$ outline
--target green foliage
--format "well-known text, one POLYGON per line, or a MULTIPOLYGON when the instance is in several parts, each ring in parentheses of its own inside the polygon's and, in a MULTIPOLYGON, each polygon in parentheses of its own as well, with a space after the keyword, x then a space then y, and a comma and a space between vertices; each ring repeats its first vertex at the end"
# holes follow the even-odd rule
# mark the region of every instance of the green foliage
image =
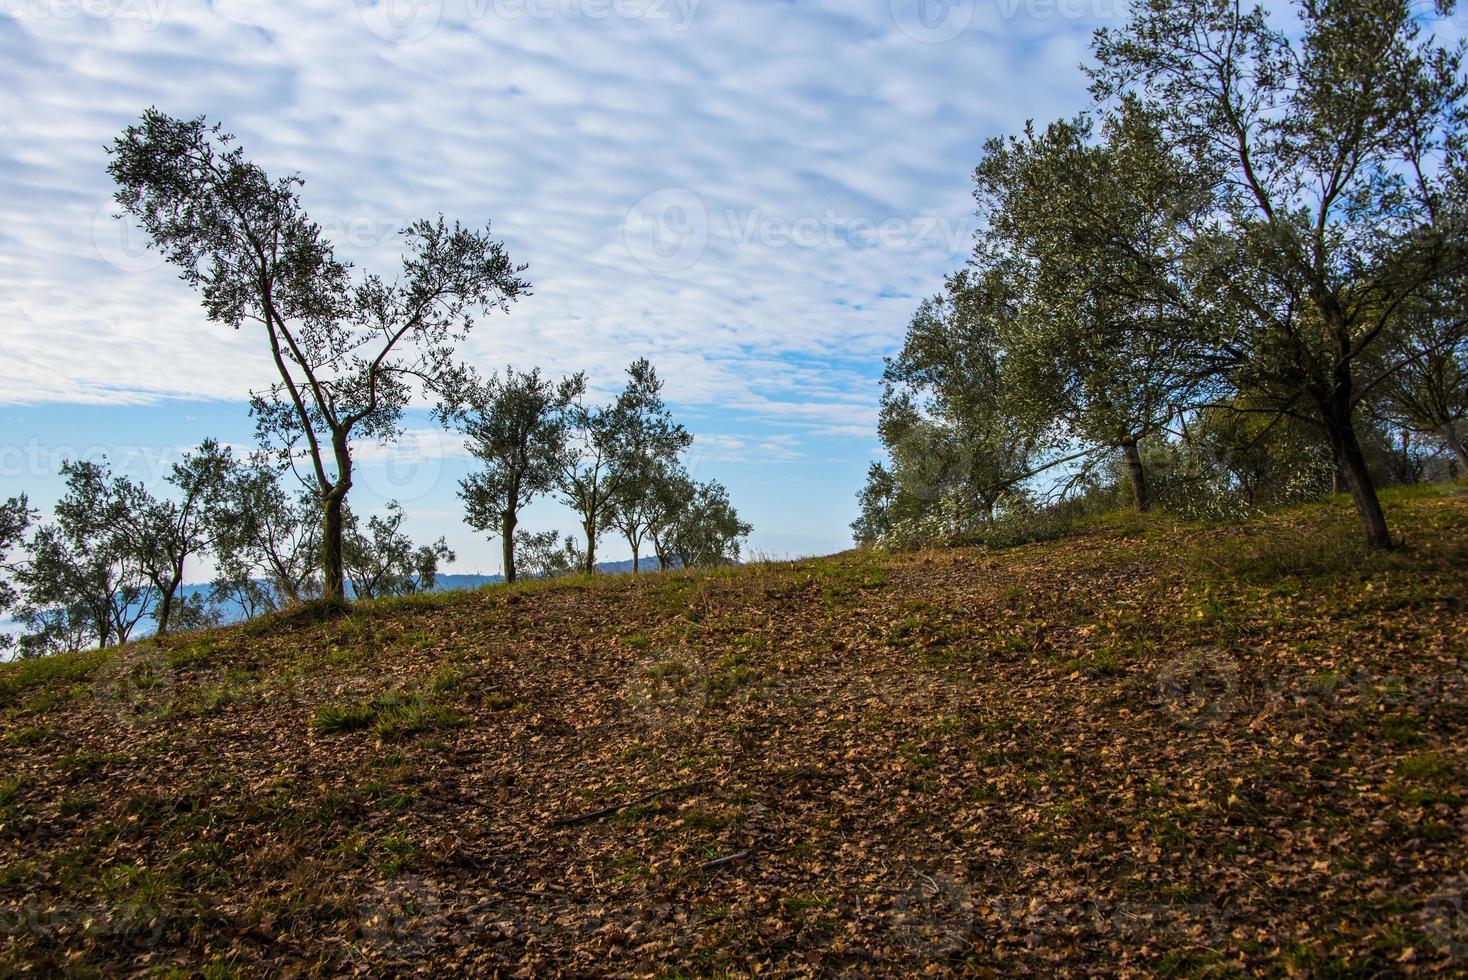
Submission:
POLYGON ((211 596, 216 601, 233 601, 243 609, 247 618, 311 600, 320 595, 321 528, 319 495, 304 487, 293 496, 281 485, 280 474, 265 455, 257 453, 244 462, 236 462, 225 476, 217 502, 211 529, 211 544, 217 570, 211 596))
POLYGON ((452 561, 455 556, 442 538, 428 545, 417 546, 400 530, 405 514, 396 501, 388 503, 387 516, 372 515, 368 520, 365 534, 352 514, 348 511, 343 546, 344 566, 356 598, 363 599, 407 595, 422 591, 432 591, 436 582, 438 566, 441 561, 452 561))
POLYGON ((131 525, 158 505, 138 483, 112 474, 105 462, 69 461, 61 464, 67 490, 55 508, 53 522, 38 527, 30 543, 30 560, 15 573, 26 599, 19 615, 29 630, 19 645, 23 656, 125 642, 138 623, 156 609, 160 596, 140 554, 139 542, 130 532, 131 525))
POLYGON ((417 387, 448 402, 467 374, 454 360, 455 345, 470 331, 479 312, 505 308, 529 287, 501 245, 489 235, 438 219, 413 222, 403 233, 407 249, 400 278, 390 283, 374 274, 355 277, 301 206, 298 175, 274 180, 246 158, 231 136, 200 118, 181 121, 152 108, 113 142, 109 172, 118 187, 116 202, 140 224, 152 245, 177 267, 183 280, 201 293, 208 319, 234 328, 257 323, 279 373, 275 385, 252 395, 252 411, 261 443, 275 448, 283 465, 303 454, 321 504, 323 591, 332 599, 344 596, 341 511, 352 483, 352 438, 364 437, 396 438, 402 413, 417 387))
MULTIPOLYGON (((34 517, 25 494, 0 502, 0 616, 6 615, 20 597, 12 579, 21 567, 12 554, 23 542, 24 536, 34 517)), ((7 649, 13 644, 13 637, 0 633, 0 651, 7 649)))
POLYGON ((607 527, 620 525, 635 550, 657 509, 649 491, 659 476, 691 444, 692 436, 673 420, 661 396, 662 384, 649 360, 641 358, 627 367, 627 384, 611 404, 602 406, 587 405, 585 377, 578 375, 564 381, 557 395, 565 405, 566 425, 572 436, 560 460, 557 487, 564 502, 580 516, 585 539, 584 572, 594 574, 597 542, 607 527))
POLYGON ((558 466, 566 452, 568 395, 578 387, 574 379, 563 380, 558 388, 542 377, 538 368, 524 374, 507 366, 503 378, 495 374, 485 383, 467 388, 466 403, 453 413, 468 437, 469 451, 484 464, 484 469, 471 474, 460 482, 460 495, 466 506, 466 522, 477 530, 502 538, 505 580, 513 582, 517 576, 515 557, 515 528, 521 508, 554 486, 558 466))
POLYGON ((1261 506, 1318 495, 1337 478, 1352 495, 1367 544, 1380 548, 1390 541, 1376 486, 1423 478, 1423 454, 1374 420, 1445 444, 1468 469, 1458 425, 1468 410, 1462 285, 1468 266, 1461 216, 1468 201, 1464 50, 1424 33, 1423 21, 1405 0, 1337 0, 1301 5, 1288 29, 1275 26, 1268 11, 1209 0, 1140 5, 1126 24, 1097 32, 1090 74, 1098 101, 1088 114, 987 143, 976 173, 976 194, 985 223, 968 270, 950 280, 947 295, 922 304, 887 375, 881 432, 890 462, 870 471, 854 530, 859 540, 912 544, 972 534, 993 518, 993 491, 1067 463, 1050 492, 1063 497, 1107 481, 1126 485, 1139 512, 1157 500, 1191 518, 1235 521, 1261 506))
POLYGON ((552 530, 534 533, 521 529, 515 532, 515 548, 521 569, 532 578, 556 578, 575 574, 585 567, 585 554, 577 546, 574 538, 568 535, 563 540, 559 532, 552 530))

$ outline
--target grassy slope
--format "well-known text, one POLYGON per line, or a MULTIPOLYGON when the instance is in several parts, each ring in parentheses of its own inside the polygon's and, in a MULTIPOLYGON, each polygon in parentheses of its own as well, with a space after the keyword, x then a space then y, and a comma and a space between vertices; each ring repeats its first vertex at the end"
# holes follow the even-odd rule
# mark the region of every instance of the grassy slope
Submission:
POLYGON ((436 971, 668 974, 938 971, 1336 973, 1468 969, 1465 724, 1468 720, 1468 496, 1429 490, 1389 497, 1389 514, 1407 549, 1365 557, 1344 503, 1287 512, 1240 530, 1113 518, 1067 540, 990 553, 968 550, 887 557, 857 555, 719 571, 528 586, 365 605, 331 622, 276 618, 208 634, 4 666, 0 685, 0 969, 390 972, 436 962, 436 971), (556 823, 660 790, 671 791, 602 817, 556 823))

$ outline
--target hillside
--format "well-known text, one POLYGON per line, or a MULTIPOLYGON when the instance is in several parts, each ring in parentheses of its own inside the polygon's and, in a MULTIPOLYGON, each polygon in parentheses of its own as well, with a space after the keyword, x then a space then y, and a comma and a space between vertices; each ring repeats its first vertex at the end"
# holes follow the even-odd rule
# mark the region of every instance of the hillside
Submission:
POLYGON ((618 975, 995 973, 1365 973, 1463 970, 1468 962, 1468 676, 1468 494, 1439 488, 1388 494, 1388 514, 1404 548, 1365 556, 1347 502, 1291 510, 1239 529, 1124 517, 1095 521, 1069 539, 996 551, 963 549, 886 557, 860 553, 715 571, 538 583, 367 604, 330 621, 288 614, 206 634, 0 666, 0 968, 24 972, 429 973, 618 975))

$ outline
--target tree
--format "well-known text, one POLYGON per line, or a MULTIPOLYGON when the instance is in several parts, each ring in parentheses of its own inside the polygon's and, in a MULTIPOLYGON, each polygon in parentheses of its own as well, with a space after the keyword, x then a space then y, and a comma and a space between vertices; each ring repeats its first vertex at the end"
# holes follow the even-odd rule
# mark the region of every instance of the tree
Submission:
POLYGON ((689 504, 677 516, 670 529, 669 540, 671 550, 684 568, 719 566, 739 561, 741 547, 740 542, 752 532, 752 526, 740 520, 729 499, 726 488, 716 481, 695 483, 689 504))
POLYGON ((501 538, 505 581, 516 582, 515 542, 519 511, 535 497, 550 490, 565 452, 567 394, 577 386, 570 378, 555 387, 541 376, 538 368, 523 374, 507 367, 503 379, 493 375, 486 384, 469 388, 468 403, 454 414, 468 437, 467 448, 485 467, 460 482, 460 496, 466 504, 466 522, 473 528, 501 538))
POLYGON ((946 280, 944 293, 923 301, 910 321, 901 351, 886 364, 878 432, 888 452, 894 489, 890 519, 908 521, 933 519, 951 535, 993 521, 1001 501, 1014 495, 1028 477, 1043 446, 1042 425, 1032 424, 1015 400, 1016 387, 1009 375, 1010 354, 1003 347, 1008 322, 1014 318, 1016 291, 995 269, 984 271, 964 270, 946 280))
POLYGON ((638 461, 629 466, 614 496, 606 518, 607 525, 621 533, 627 541, 633 557, 632 574, 637 575, 640 569, 640 555, 644 542, 651 541, 658 556, 660 570, 667 570, 666 554, 656 546, 657 537, 679 511, 678 503, 688 482, 682 467, 673 460, 638 461))
MULTIPOLYGON (((25 494, 5 500, 0 506, 0 615, 7 614, 20 597, 14 582, 15 577, 23 566, 11 554, 23 545, 25 535, 35 515, 25 494)), ((10 649, 14 641, 12 636, 0 633, 0 650, 10 649)))
POLYGON ((257 454, 244 463, 234 462, 225 477, 213 511, 209 534, 218 569, 211 594, 215 601, 230 600, 239 605, 247 618, 291 604, 306 602, 320 594, 321 509, 311 487, 306 487, 293 497, 281 486, 280 474, 265 455, 257 454))
MULTIPOLYGON (((1243 398, 1232 402, 1207 406, 1196 413, 1190 422, 1185 420, 1183 445, 1200 478, 1230 485, 1245 506, 1252 507, 1265 502, 1287 499, 1294 483, 1329 470, 1323 437, 1319 426, 1252 406, 1243 398)), ((1329 490, 1327 479, 1318 491, 1329 490)))
POLYGON ((520 529, 515 532, 517 553, 521 556, 521 564, 531 577, 558 577, 572 574, 585 566, 585 554, 577 547, 574 538, 568 535, 562 542, 560 534, 555 530, 533 533, 520 529))
POLYGON ((1194 321, 1215 323, 1214 368, 1227 373, 1237 388, 1270 400, 1276 411, 1311 416, 1323 426, 1357 510, 1367 544, 1384 548, 1391 540, 1360 443, 1354 417, 1376 381, 1361 375, 1403 307, 1463 270, 1464 254, 1454 228, 1461 219, 1464 84, 1460 50, 1421 37, 1421 26, 1406 0, 1305 0, 1298 4, 1299 40, 1272 26, 1262 8, 1247 10, 1232 0, 1176 0, 1141 6, 1123 28, 1098 31, 1092 91, 1100 98, 1134 98, 1157 121, 1169 148, 1196 158, 1220 176, 1212 218, 1187 230, 1195 275, 1189 297, 1176 280, 1156 274, 1142 295, 1163 307, 1192 312, 1194 321))
POLYGON ((417 221, 403 232, 407 251, 399 280, 390 283, 372 274, 353 279, 350 264, 340 261, 301 205, 298 189, 304 181, 294 175, 274 180, 246 158, 230 136, 201 118, 180 121, 152 108, 113 142, 109 172, 118 186, 116 202, 141 224, 152 244, 177 266, 184 281, 201 291, 208 318, 235 328, 256 323, 280 377, 267 391, 252 393, 252 410, 262 442, 276 444, 284 460, 304 455, 321 505, 321 573, 324 599, 344 599, 344 507, 353 479, 352 438, 394 439, 415 387, 450 401, 465 376, 453 359, 455 346, 468 334, 477 312, 502 309, 529 288, 501 246, 488 235, 437 219, 417 221))
POLYGON ((126 642, 137 624, 153 612, 160 597, 124 528, 130 515, 151 504, 137 485, 122 477, 114 477, 104 462, 72 461, 62 463, 61 471, 67 490, 55 507, 53 521, 36 529, 30 547, 31 559, 16 575, 25 598, 20 617, 30 631, 21 641, 22 654, 29 655, 76 648, 89 641, 101 648, 126 642))
POLYGON ((405 515, 400 505, 394 500, 387 505, 387 516, 373 515, 369 517, 364 531, 351 513, 347 515, 348 530, 344 542, 345 568, 356 599, 368 599, 409 594, 433 590, 440 562, 454 560, 455 556, 442 538, 428 545, 418 546, 400 529, 405 515))
POLYGON ((851 524, 854 539, 858 545, 873 545, 890 531, 894 520, 893 510, 898 490, 896 477, 880 462, 872 462, 869 467, 866 481, 858 495, 860 511, 858 518, 851 524))
POLYGON ((1468 320, 1461 311, 1464 296, 1460 288, 1445 296, 1440 292, 1403 310, 1402 323, 1389 339, 1386 348, 1384 378, 1375 402, 1389 421, 1407 432, 1442 440, 1455 457, 1460 473, 1468 474, 1468 372, 1468 320))
POLYGON ((1154 120, 1133 103, 1106 119, 1099 140, 1088 118, 1053 123, 1040 133, 1028 125, 1022 137, 990 141, 976 173, 976 194, 989 227, 974 256, 987 288, 1009 296, 1007 315, 996 317, 995 341, 1004 354, 1002 385, 1009 415, 1034 428, 1051 427, 1068 441, 1123 455, 1136 511, 1146 511, 1151 503, 1139 444, 1190 404, 1208 376, 1205 342, 1189 321, 1166 320, 1168 309, 1133 287, 1124 272, 1141 256, 1143 273, 1156 274, 1184 240, 1179 234, 1209 205, 1207 176, 1164 148, 1154 120))
POLYGON ((583 569, 588 574, 594 574, 596 545, 619 501, 638 480, 646 480, 654 468, 675 459, 691 442, 691 435, 673 421, 661 397, 662 383, 645 357, 629 365, 627 385, 609 406, 591 406, 585 403, 586 385, 581 375, 563 381, 558 393, 565 407, 569 443, 558 467, 557 486, 565 503, 578 514, 587 540, 583 569))
MULTIPOLYGON (((173 466, 166 479, 179 492, 178 500, 154 500, 140 487, 133 487, 130 506, 119 511, 120 530, 157 593, 156 635, 167 635, 174 621, 174 614, 188 559, 208 548, 213 521, 212 510, 217 504, 234 461, 230 450, 207 438, 195 452, 187 454, 173 466)), ((190 618, 200 621, 196 612, 190 618)))

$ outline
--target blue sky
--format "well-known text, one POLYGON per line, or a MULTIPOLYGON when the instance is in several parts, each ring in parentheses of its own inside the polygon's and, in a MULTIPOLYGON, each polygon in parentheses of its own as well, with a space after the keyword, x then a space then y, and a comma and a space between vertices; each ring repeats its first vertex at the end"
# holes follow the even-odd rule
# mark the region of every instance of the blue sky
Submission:
MULTIPOLYGON (((55 499, 61 458, 106 453, 117 468, 154 482, 175 455, 208 435, 247 448, 246 394, 272 377, 259 337, 206 322, 196 297, 112 213, 104 147, 147 106, 220 120, 267 170, 305 176, 304 203, 344 255, 365 269, 391 275, 399 258, 396 228, 435 212, 492 229, 528 268, 535 295, 481 322, 463 354, 482 368, 537 365, 554 374, 586 369, 596 390, 613 391, 627 362, 645 354, 658 366, 675 413, 695 435, 694 472, 721 480, 755 529, 750 549, 777 557, 847 548, 857 489, 878 445, 874 433, 881 357, 896 350, 912 308, 966 257, 975 223, 969 180, 984 139, 1078 110, 1086 101, 1082 62, 1091 30, 1124 16, 1123 0, 853 0, 804 3, 743 0, 279 0, 0 0, 0 497, 24 491, 43 506, 55 499)), ((498 571, 497 549, 464 526, 454 490, 469 464, 456 438, 415 413, 403 444, 366 451, 354 506, 366 512, 400 498, 415 537, 448 537, 460 571, 498 571)), ((546 500, 525 515, 530 528, 574 528, 569 512, 546 500)), ((625 544, 606 538, 605 558, 626 557, 625 544)))

